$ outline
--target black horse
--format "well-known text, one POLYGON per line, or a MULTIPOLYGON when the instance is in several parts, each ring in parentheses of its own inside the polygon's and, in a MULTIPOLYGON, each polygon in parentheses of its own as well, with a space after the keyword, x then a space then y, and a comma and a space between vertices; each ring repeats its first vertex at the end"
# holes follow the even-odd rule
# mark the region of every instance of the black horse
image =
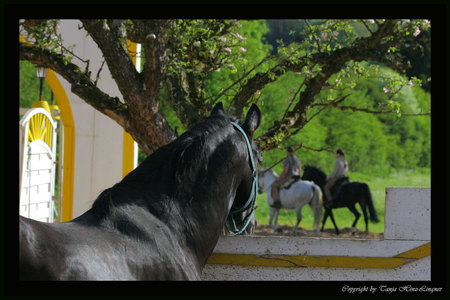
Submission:
POLYGON ((213 110, 209 118, 167 145, 157 150, 117 184, 101 193, 87 212, 70 222, 49 224, 21 217, 19 226, 20 238, 19 274, 21 280, 198 280, 206 263, 220 236, 230 211, 234 212, 230 219, 236 229, 235 233, 242 233, 245 225, 252 224, 255 199, 248 196, 257 193, 254 188, 257 168, 262 159, 259 151, 253 141, 253 134, 260 124, 261 114, 257 106, 252 105, 243 124, 239 125, 236 118, 226 114, 220 102, 213 110))
MULTIPOLYGON (((363 212, 366 228, 366 232, 368 232, 368 222, 367 207, 370 214, 370 220, 375 223, 379 221, 374 207, 372 198, 369 187, 366 183, 342 181, 340 187, 338 181, 333 188, 332 186, 331 192, 333 196, 331 207, 324 205, 325 211, 321 231, 323 231, 326 220, 330 216, 336 231, 336 235, 340 233, 333 216, 332 209, 346 207, 355 215, 355 219, 352 225, 354 229, 361 214, 356 209, 355 204, 358 202, 363 212), (340 190, 336 193, 336 189, 340 190)), ((312 181, 319 186, 323 190, 326 183, 326 174, 316 167, 310 166, 305 166, 303 173, 302 179, 312 181)), ((327 196, 323 193, 324 198, 327 196)), ((324 202, 328 200, 329 199, 324 199, 324 202)))

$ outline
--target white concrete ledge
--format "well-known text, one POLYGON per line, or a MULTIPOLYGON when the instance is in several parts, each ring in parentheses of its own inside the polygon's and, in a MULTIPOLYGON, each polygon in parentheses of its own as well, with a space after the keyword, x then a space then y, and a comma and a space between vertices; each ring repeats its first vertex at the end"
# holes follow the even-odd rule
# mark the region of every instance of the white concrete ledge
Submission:
POLYGON ((427 281, 431 280, 430 272, 431 258, 429 256, 420 260, 406 264, 394 269, 378 269, 342 268, 319 267, 301 268, 271 267, 230 265, 230 266, 207 264, 202 275, 202 280, 230 280, 255 281, 264 280, 268 281, 272 280, 283 281, 303 281, 307 280, 312 281, 427 281))
POLYGON ((214 253, 252 254, 259 255, 300 255, 305 256, 309 255, 320 256, 347 256, 370 257, 392 257, 399 254, 420 246, 428 241, 406 240, 387 240, 365 239, 346 239, 289 237, 245 236, 225 236, 220 238, 214 250, 214 253))
POLYGON ((430 188, 386 188, 385 231, 383 239, 362 239, 324 238, 248 236, 225 236, 220 238, 202 274, 203 280, 353 280, 357 281, 366 280, 387 280, 398 281, 431 280, 431 232, 430 212, 431 192, 430 188))

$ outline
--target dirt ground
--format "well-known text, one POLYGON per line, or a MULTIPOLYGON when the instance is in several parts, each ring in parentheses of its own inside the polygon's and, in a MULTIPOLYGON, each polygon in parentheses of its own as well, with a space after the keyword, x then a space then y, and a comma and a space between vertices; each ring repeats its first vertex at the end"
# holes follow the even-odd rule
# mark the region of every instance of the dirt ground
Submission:
MULTIPOLYGON (((337 235, 334 228, 332 229, 324 229, 324 231, 320 233, 320 237, 325 238, 350 238, 373 239, 383 239, 383 233, 374 233, 361 231, 357 230, 358 231, 352 233, 351 228, 339 228, 341 234, 337 235)), ((292 226, 286 225, 280 225, 278 229, 280 232, 274 233, 272 228, 269 227, 269 225, 258 225, 254 231, 253 235, 260 236, 292 236, 291 234, 292 226)), ((305 237, 316 237, 314 231, 301 228, 298 228, 294 236, 305 237)))

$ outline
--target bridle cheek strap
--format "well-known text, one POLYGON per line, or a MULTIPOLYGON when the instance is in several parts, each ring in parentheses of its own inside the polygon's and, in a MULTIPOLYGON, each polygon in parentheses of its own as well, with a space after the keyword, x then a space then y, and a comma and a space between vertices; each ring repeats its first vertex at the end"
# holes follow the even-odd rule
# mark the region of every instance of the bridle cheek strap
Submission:
POLYGON ((231 228, 225 227, 230 235, 239 235, 243 233, 250 223, 252 219, 255 212, 254 206, 255 206, 257 191, 258 184, 257 180, 258 180, 257 172, 252 150, 251 145, 244 130, 242 129, 240 125, 234 122, 231 122, 232 125, 241 132, 245 139, 247 146, 249 154, 251 164, 252 172, 252 177, 253 179, 251 192, 249 198, 245 204, 239 209, 231 210, 227 218, 231 228), (248 209, 251 205, 251 213, 244 218, 244 220, 246 219, 244 226, 240 229, 238 229, 234 220, 234 215, 238 213, 248 209))

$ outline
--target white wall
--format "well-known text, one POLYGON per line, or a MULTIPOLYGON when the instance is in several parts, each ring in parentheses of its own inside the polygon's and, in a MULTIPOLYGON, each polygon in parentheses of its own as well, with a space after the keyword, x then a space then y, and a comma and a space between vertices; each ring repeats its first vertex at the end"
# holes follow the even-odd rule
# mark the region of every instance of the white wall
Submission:
MULTIPOLYGON (((122 177, 123 129, 112 120, 96 110, 70 91, 70 85, 65 79, 58 75, 59 79, 65 90, 69 99, 75 124, 75 147, 74 180, 73 217, 77 217, 89 209, 98 195, 105 189, 120 181, 122 177)), ((95 77, 102 63, 102 55, 96 44, 86 33, 83 29, 79 30, 80 22, 76 20, 61 20, 59 27, 65 46, 75 45, 73 52, 83 59, 90 59, 89 69, 95 77)), ((122 98, 105 63, 97 86, 111 96, 122 98)), ((72 58, 75 63, 80 64, 78 58, 72 58)))

